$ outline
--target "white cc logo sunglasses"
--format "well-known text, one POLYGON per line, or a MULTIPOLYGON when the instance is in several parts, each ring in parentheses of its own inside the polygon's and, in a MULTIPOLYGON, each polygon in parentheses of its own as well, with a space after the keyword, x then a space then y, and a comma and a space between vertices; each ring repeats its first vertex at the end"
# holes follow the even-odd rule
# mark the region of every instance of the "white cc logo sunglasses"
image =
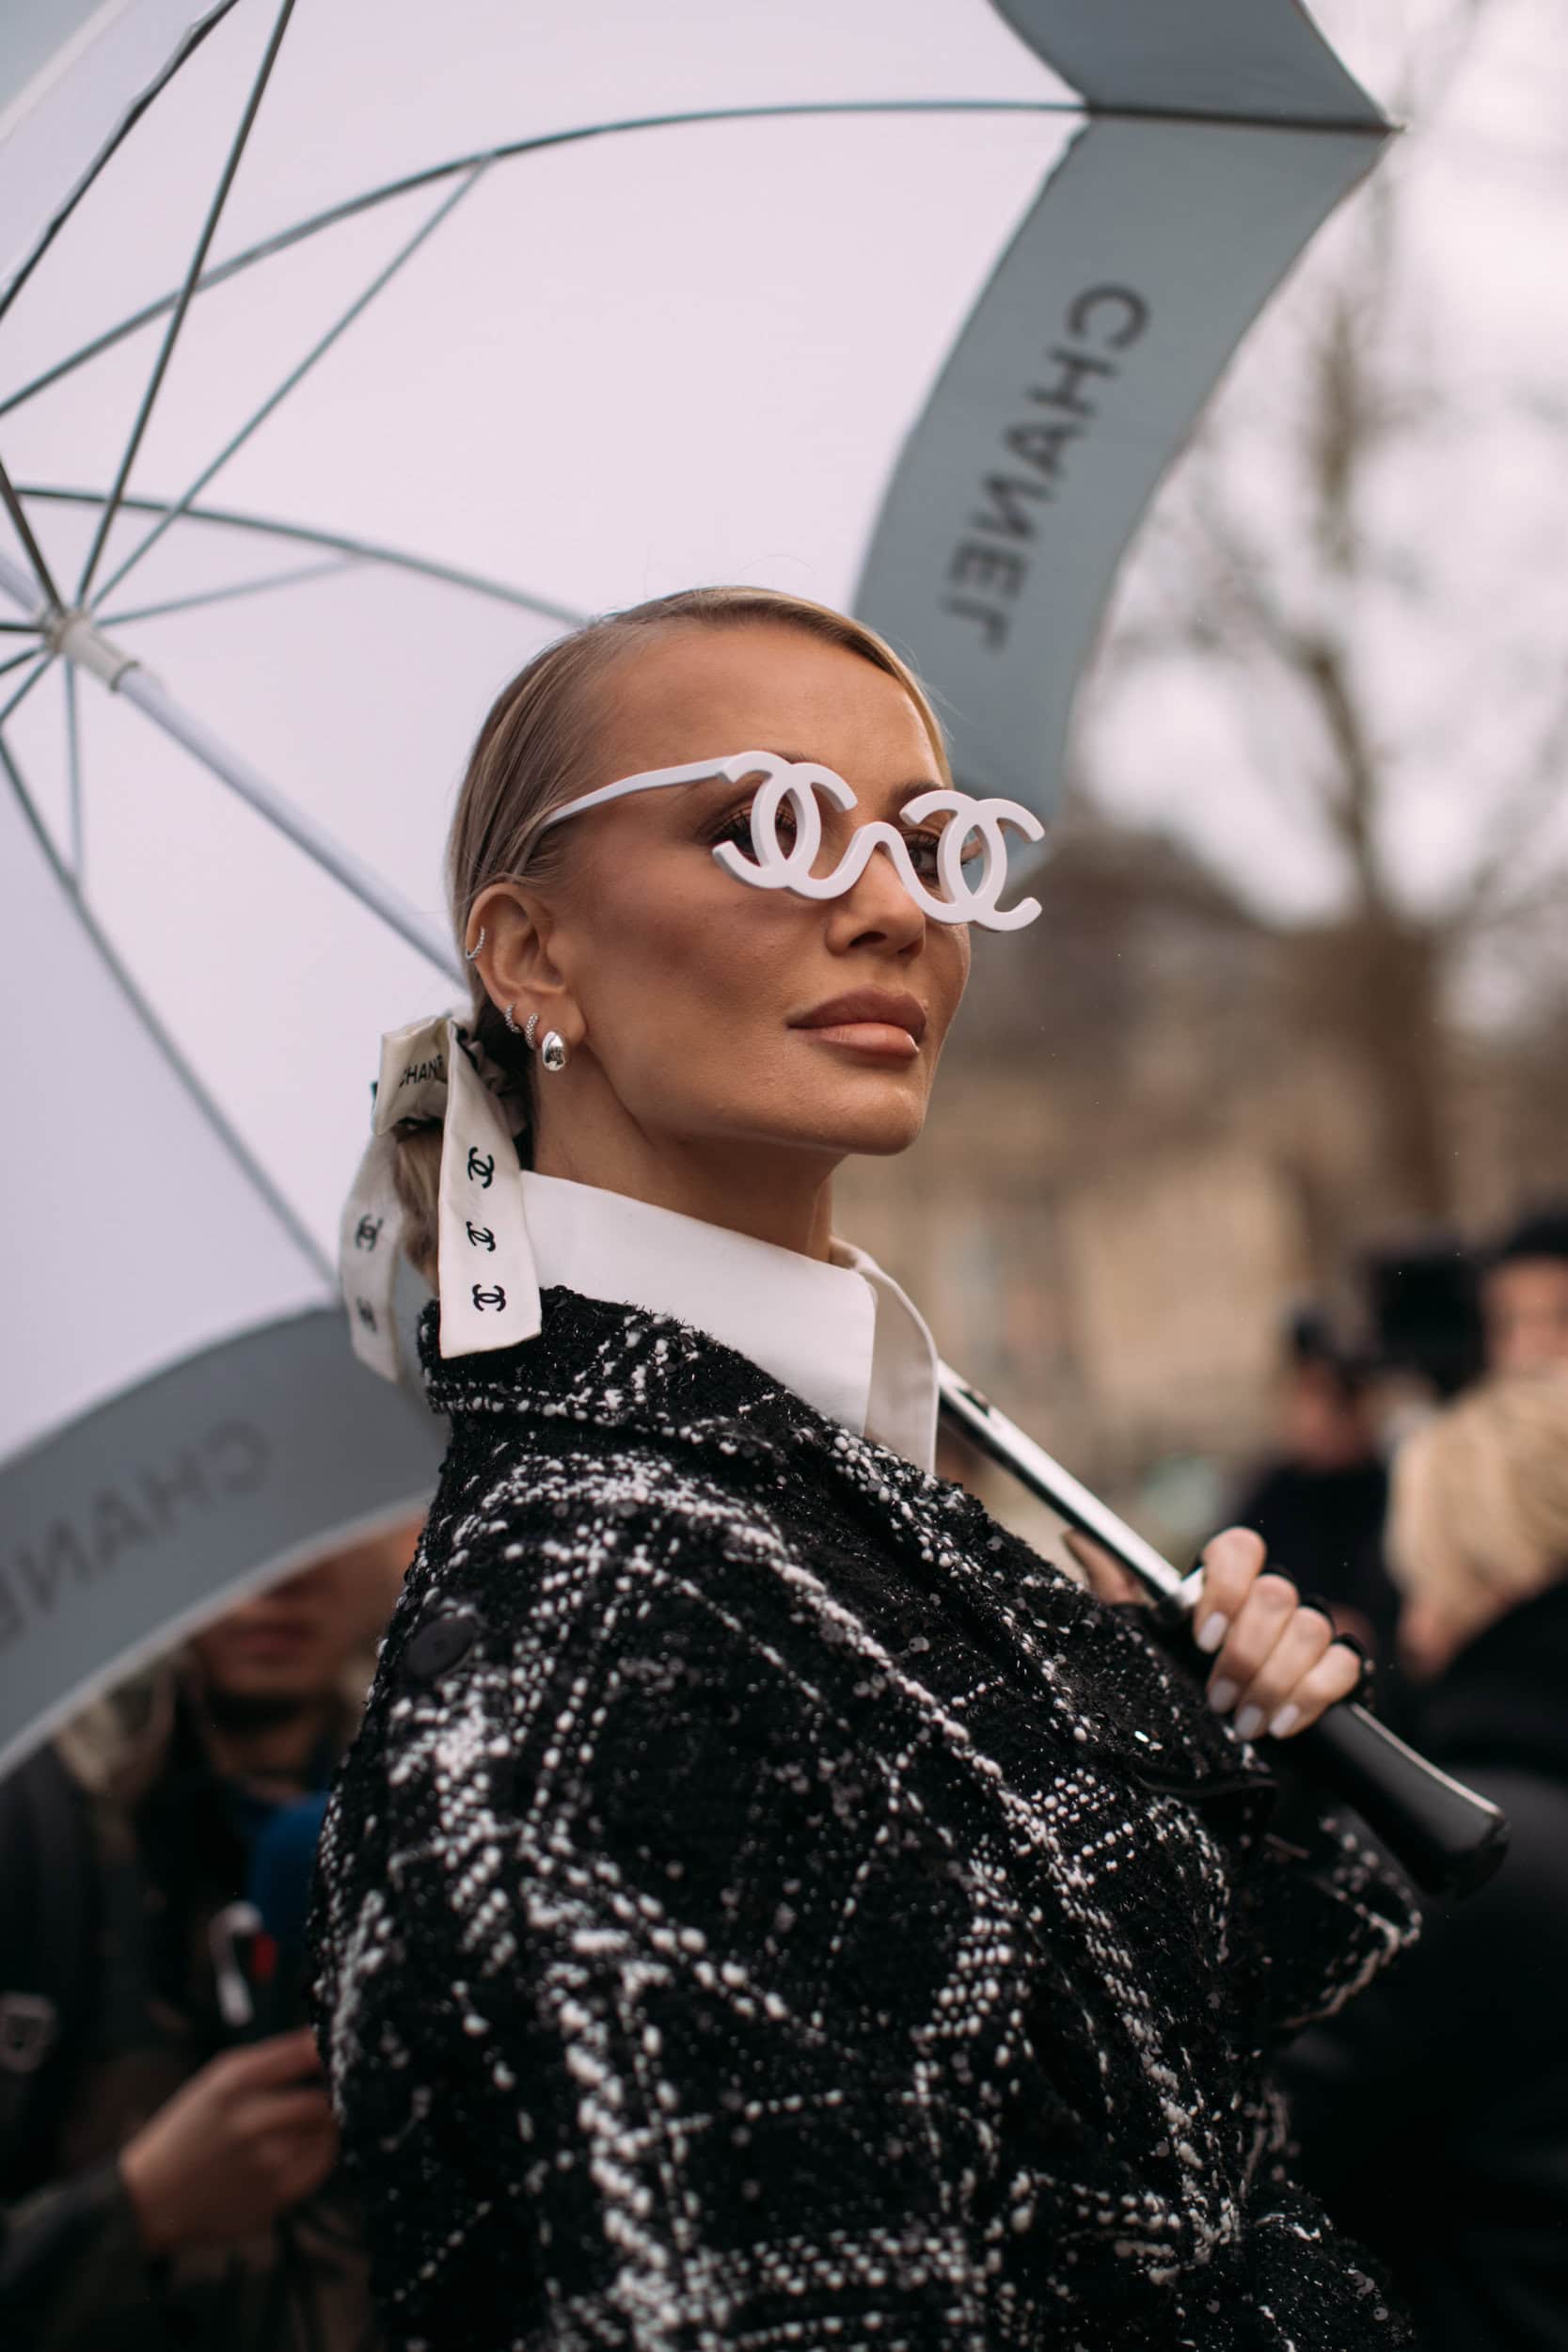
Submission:
POLYGON ((1044 827, 1033 813, 1016 802, 938 788, 916 795, 898 813, 910 824, 944 813, 950 818, 936 840, 939 895, 915 872, 905 836, 880 818, 857 828, 836 867, 821 877, 812 871, 821 847, 822 824, 817 794, 846 812, 857 804, 857 795, 836 771, 815 762, 791 763, 768 752, 753 751, 637 774, 599 787, 552 811, 538 827, 539 834, 576 815, 632 793, 722 778, 737 785, 755 775, 764 779, 750 810, 752 859, 729 841, 715 846, 714 858, 735 878, 759 889, 787 889, 812 901, 844 895, 859 880, 878 846, 885 849, 908 894, 924 914, 942 923, 976 923, 997 931, 1020 929, 1040 914, 1040 904, 1033 897, 1004 912, 996 904, 1007 882, 1007 848, 1002 829, 1008 825, 1031 843, 1043 837, 1044 827), (977 882, 964 872, 967 845, 977 835, 983 859, 977 882), (794 841, 787 848, 779 835, 779 814, 787 801, 794 819, 794 841))

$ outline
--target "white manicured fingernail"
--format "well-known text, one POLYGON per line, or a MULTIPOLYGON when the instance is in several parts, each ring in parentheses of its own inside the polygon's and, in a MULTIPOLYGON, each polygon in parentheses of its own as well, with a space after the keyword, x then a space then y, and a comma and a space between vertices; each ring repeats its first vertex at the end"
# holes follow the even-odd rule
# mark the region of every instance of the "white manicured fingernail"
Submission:
POLYGON ((1209 1707, 1215 1712, 1223 1713, 1228 1710, 1239 1695, 1240 1687, 1232 1681, 1222 1679, 1212 1686, 1208 1694, 1209 1707))
POLYGON ((1270 1736, 1280 1740, 1288 1737, 1295 1728, 1300 1720, 1300 1708, 1293 1704, 1288 1704, 1277 1711, 1269 1724, 1270 1736))
POLYGON ((1228 1629, 1229 1620, 1224 1613, 1215 1612, 1207 1618, 1196 1636, 1197 1646, 1203 1653, 1212 1654, 1219 1649, 1228 1629))
POLYGON ((1234 1727, 1239 1738, 1248 1741, 1254 1740, 1261 1729, 1265 1721, 1262 1709, 1250 1704, 1236 1716, 1234 1727))

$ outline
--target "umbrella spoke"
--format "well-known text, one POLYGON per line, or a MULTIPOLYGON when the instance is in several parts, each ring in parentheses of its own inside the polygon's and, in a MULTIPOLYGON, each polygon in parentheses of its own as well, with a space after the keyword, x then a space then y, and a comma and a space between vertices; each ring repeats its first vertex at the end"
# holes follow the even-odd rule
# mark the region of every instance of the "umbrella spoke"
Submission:
POLYGON ((110 161, 157 98, 233 6, 237 0, 214 0, 203 17, 192 26, 171 57, 119 120, 108 141, 54 216, 29 254, 0 294, 0 321, 5 316, 56 238, 110 161))
POLYGON ((466 975, 442 927, 404 897, 306 810, 291 801, 192 713, 177 703, 161 682, 135 663, 121 672, 116 689, 122 700, 140 709, 157 727, 237 794, 249 806, 448 977, 462 981, 466 975))
POLYGON ((174 303, 166 333, 136 414, 110 496, 106 502, 77 586, 76 603, 85 604, 194 293, 258 112, 295 1, 283 0, 199 234, 186 276, 174 303))
MULTIPOLYGON (((341 533, 235 510, 191 506, 184 519, 250 532, 334 551, 355 560, 383 564, 472 592, 571 628, 585 618, 582 612, 491 579, 407 551, 341 533)), ((104 493, 67 487, 25 485, 25 496, 35 500, 97 507, 104 502, 104 493)), ((161 514, 166 501, 127 494, 119 501, 126 511, 161 514)))
POLYGON ((470 191, 488 166, 483 162, 471 167, 291 372, 286 375, 121 563, 94 598, 94 608, 119 584, 180 516, 189 510, 195 499, 377 296, 470 191))
POLYGON ((39 649, 35 647, 11 657, 0 663, 0 676, 15 670, 39 658, 39 649))
POLYGON ((36 660, 36 665, 0 709, 0 726, 4 725, 56 658, 53 652, 46 652, 36 660))
MULTIPOLYGON (((101 615, 101 625, 106 628, 206 607, 310 580, 345 574, 356 568, 362 558, 349 556, 306 564, 141 607, 101 615)), ((23 624, 0 624, 1 628, 23 628, 23 624)))
POLYGON ((46 561, 38 543, 20 498, 4 466, 0 463, 0 499, 11 519, 46 601, 57 610, 62 602, 46 561))
POLYGON ((17 798, 27 825, 84 929, 131 1008, 207 1123, 314 1271, 330 1284, 336 1285, 336 1270, 302 1220, 244 1141, 182 1053, 119 957, 82 895, 76 880, 65 866, 40 815, 10 748, 0 732, 0 763, 17 798))

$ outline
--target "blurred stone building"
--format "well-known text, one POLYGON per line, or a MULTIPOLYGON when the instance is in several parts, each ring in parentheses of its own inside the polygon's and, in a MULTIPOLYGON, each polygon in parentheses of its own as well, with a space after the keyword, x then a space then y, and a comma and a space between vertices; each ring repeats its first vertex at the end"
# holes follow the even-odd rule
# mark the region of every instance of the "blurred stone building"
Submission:
MULTIPOLYGON (((1034 883, 1045 912, 1020 934, 975 934, 975 968, 922 1144, 891 1168, 857 1162, 845 1171, 838 1219, 922 1299, 944 1354, 1081 1475, 1177 1542, 1223 1505, 1230 1478, 1268 1442, 1272 1386, 1285 1313, 1307 1296, 1349 1299, 1358 1252, 1409 1233, 1412 1215, 1391 1169, 1372 1057, 1354 1051, 1354 1021, 1385 1017, 1374 987, 1357 995, 1354 944, 1333 931, 1279 930, 1262 921, 1182 847, 1079 818, 1034 883)), ((1542 1065, 1568 1036, 1560 1018, 1531 1040, 1414 1039, 1454 1139, 1456 1213, 1478 1231, 1510 1212, 1520 1194, 1568 1181, 1568 1103, 1542 1092, 1542 1065)))

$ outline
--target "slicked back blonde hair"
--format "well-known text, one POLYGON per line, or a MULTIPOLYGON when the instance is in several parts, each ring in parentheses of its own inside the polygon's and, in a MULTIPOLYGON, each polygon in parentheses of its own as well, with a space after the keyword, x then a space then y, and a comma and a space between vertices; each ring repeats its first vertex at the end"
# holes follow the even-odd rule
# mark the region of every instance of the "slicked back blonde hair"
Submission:
POLYGON ((1464 1395, 1415 1432, 1395 1456, 1388 1542, 1390 1564, 1404 1590, 1436 1600, 1450 1622, 1469 1629, 1568 1575, 1568 1375, 1536 1374, 1493 1378, 1464 1395))
MULTIPOLYGON (((570 850, 565 832, 538 833, 549 812, 605 779, 593 774, 596 703, 616 665, 673 628, 784 627, 860 657, 903 688, 922 717, 942 783, 952 780, 942 730, 926 691, 911 669, 876 631, 832 609, 778 590, 712 585, 672 594, 590 622, 539 653, 501 690, 480 729, 458 796, 445 859, 449 908, 459 950, 464 948, 471 908, 483 892, 500 880, 546 881, 570 850)), ((414 1263, 432 1279, 441 1140, 436 1130, 401 1129, 396 1177, 406 1216, 404 1249, 414 1263)), ((483 1052, 527 1093, 531 1084, 528 1059, 475 973, 470 980, 473 1027, 483 1052)))

